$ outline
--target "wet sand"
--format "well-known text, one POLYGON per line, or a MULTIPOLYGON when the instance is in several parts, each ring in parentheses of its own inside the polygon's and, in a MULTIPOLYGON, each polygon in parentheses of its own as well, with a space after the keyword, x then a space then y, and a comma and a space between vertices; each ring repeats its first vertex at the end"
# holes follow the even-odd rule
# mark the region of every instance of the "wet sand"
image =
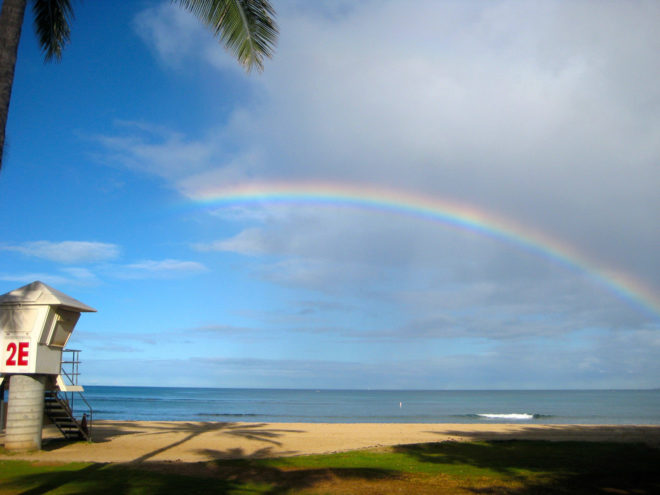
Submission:
POLYGON ((660 425, 643 426, 599 425, 455 424, 327 424, 305 423, 231 423, 96 421, 93 430, 94 442, 66 442, 51 425, 44 430, 43 451, 28 453, 3 453, 0 457, 6 459, 26 459, 47 462, 123 462, 170 461, 196 462, 226 458, 253 458, 328 453, 376 447, 428 442, 522 439, 532 440, 640 442, 660 447, 660 425))

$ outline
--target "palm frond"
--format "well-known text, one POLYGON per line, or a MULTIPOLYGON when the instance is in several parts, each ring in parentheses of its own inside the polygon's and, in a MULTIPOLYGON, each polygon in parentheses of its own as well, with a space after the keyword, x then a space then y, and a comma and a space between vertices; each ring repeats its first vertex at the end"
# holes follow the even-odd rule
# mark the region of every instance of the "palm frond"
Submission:
POLYGON ((62 50, 68 42, 70 38, 70 34, 69 21, 73 19, 73 11, 71 7, 70 0, 34 0, 33 4, 34 20, 35 29, 46 60, 48 61, 54 58, 58 60, 61 59, 62 50))
POLYGON ((225 46, 249 72, 254 67, 262 71, 264 57, 272 57, 278 33, 278 29, 274 20, 275 12, 268 0, 172 0, 193 13, 212 29, 215 35, 223 42, 225 46))

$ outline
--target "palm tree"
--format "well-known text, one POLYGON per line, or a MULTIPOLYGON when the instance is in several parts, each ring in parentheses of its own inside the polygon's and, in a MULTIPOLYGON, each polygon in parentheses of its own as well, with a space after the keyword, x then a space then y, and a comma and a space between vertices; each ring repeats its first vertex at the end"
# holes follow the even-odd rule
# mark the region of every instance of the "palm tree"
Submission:
MULTIPOLYGON (((249 72, 252 68, 263 69, 263 59, 272 55, 278 32, 274 19, 274 11, 268 0, 170 0, 192 12, 213 31, 215 35, 245 68, 249 72)), ((3 0, 0 16, 0 170, 2 166, 2 158, 5 140, 5 132, 18 48, 27 0, 3 0)), ((31 0, 34 13, 34 25, 46 61, 61 59, 62 50, 69 40, 70 31, 69 22, 74 18, 70 0, 31 0)))

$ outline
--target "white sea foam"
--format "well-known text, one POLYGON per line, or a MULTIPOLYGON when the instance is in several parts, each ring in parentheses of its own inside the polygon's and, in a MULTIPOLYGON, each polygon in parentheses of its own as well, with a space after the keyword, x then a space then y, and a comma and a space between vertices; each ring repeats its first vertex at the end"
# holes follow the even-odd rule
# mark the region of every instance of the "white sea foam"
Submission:
POLYGON ((517 420, 526 420, 535 418, 533 414, 523 413, 510 413, 506 414, 486 413, 481 414, 477 414, 477 416, 482 417, 489 419, 496 419, 517 420))

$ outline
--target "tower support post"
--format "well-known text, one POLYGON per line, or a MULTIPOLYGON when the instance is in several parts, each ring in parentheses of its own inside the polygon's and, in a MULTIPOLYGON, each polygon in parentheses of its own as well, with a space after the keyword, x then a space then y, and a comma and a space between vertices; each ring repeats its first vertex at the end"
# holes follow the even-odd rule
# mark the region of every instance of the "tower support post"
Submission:
POLYGON ((5 437, 5 449, 14 451, 40 450, 42 442, 42 430, 43 424, 46 375, 11 375, 9 386, 9 396, 5 437))

